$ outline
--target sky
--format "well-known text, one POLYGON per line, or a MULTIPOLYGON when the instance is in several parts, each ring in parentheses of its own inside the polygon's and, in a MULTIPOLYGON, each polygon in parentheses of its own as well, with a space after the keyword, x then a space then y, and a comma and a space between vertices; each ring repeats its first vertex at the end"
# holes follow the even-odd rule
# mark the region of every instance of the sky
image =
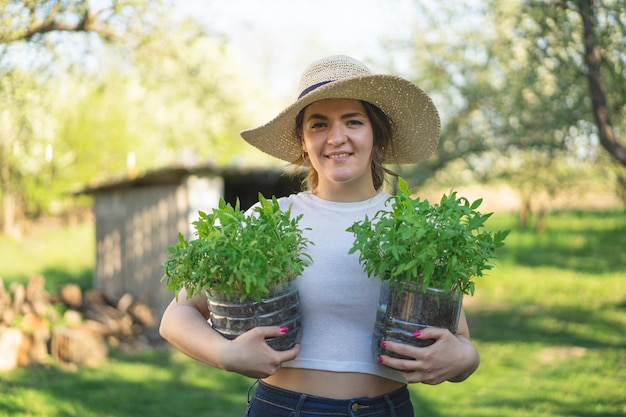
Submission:
MULTIPOLYGON (((414 0, 232 0, 225 1, 213 0, 185 0, 176 2, 181 11, 195 17, 210 31, 226 34, 230 41, 231 47, 251 73, 268 83, 278 96, 284 98, 294 98, 300 74, 309 63, 324 56, 334 54, 347 54, 367 63, 377 73, 376 63, 390 59, 383 46, 383 42, 396 39, 407 39, 414 29, 415 15, 414 0)), ((403 56, 391 53, 398 65, 402 65, 403 56)))

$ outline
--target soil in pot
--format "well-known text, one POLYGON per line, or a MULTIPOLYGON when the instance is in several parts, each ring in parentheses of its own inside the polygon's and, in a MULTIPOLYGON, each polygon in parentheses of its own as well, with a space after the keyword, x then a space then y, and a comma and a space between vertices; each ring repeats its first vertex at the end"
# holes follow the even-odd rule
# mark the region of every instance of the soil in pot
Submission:
POLYGON ((210 313, 209 322, 213 328, 225 337, 231 340, 254 327, 265 326, 284 326, 288 328, 288 332, 279 337, 266 339, 269 346, 278 351, 291 349, 300 340, 301 332, 301 315, 299 295, 295 283, 292 282, 271 288, 269 294, 259 301, 248 299, 241 301, 239 296, 233 296, 229 298, 219 293, 208 294, 207 296, 210 313))
POLYGON ((372 347, 375 357, 382 355, 403 359, 414 359, 386 350, 379 344, 383 341, 391 341, 419 347, 425 347, 433 344, 435 340, 426 340, 416 339, 412 334, 427 327, 448 328, 452 333, 456 334, 462 303, 463 295, 458 292, 449 292, 436 288, 428 288, 424 293, 421 284, 409 284, 390 286, 387 282, 383 282, 379 303, 373 337, 372 347))

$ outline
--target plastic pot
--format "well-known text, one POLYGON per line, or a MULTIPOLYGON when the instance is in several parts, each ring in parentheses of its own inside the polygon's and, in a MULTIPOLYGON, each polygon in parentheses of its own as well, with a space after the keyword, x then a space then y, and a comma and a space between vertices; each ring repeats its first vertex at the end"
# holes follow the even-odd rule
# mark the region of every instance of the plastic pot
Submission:
POLYGON ((381 341, 391 341, 419 347, 425 347, 433 344, 435 340, 427 340, 417 339, 412 335, 416 332, 428 327, 446 328, 456 335, 462 304, 463 296, 459 291, 447 292, 439 288, 429 288, 424 292, 421 284, 411 284, 389 285, 388 281, 383 281, 377 312, 376 322, 374 330, 372 347, 375 357, 382 355, 404 359, 413 359, 387 350, 380 346, 381 341))
POLYGON ((279 337, 266 339, 267 343, 276 350, 289 350, 300 340, 301 332, 301 312, 299 294, 294 281, 271 288, 268 295, 259 301, 252 299, 245 299, 240 302, 240 294, 229 297, 219 293, 207 294, 210 315, 209 322, 213 328, 225 337, 231 340, 255 327, 264 326, 284 326, 288 328, 288 332, 279 337))

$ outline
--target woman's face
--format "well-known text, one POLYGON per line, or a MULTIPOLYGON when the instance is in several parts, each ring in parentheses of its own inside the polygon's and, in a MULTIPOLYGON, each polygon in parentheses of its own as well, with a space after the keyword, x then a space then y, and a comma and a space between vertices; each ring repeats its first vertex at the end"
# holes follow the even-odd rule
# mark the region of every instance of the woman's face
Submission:
POLYGON ((319 179, 317 194, 327 189, 331 190, 348 185, 354 191, 359 190, 371 194, 373 187, 373 183, 371 171, 371 162, 373 142, 373 132, 371 123, 363 105, 360 101, 351 99, 325 99, 313 103, 305 109, 303 120, 303 146, 308 155, 311 166, 317 171, 319 179))

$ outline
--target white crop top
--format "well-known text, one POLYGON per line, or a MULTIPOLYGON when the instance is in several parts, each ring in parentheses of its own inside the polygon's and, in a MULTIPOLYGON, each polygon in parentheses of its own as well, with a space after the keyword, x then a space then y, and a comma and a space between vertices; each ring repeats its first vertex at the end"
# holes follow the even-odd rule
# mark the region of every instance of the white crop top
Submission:
POLYGON ((347 255, 354 241, 354 235, 345 229, 368 215, 371 219, 376 212, 384 208, 388 194, 380 193, 370 200, 353 203, 340 203, 324 200, 309 192, 303 192, 279 199, 280 207, 285 210, 292 204, 292 216, 303 214, 300 224, 301 229, 310 228, 304 231, 305 236, 313 242, 307 249, 313 261, 296 280, 301 298, 303 327, 300 353, 296 359, 285 363, 281 366, 340 372, 356 372, 376 375, 400 382, 406 382, 401 373, 381 365, 372 352, 372 337, 379 297, 381 282, 378 278, 368 278, 358 260, 358 253, 347 255))

